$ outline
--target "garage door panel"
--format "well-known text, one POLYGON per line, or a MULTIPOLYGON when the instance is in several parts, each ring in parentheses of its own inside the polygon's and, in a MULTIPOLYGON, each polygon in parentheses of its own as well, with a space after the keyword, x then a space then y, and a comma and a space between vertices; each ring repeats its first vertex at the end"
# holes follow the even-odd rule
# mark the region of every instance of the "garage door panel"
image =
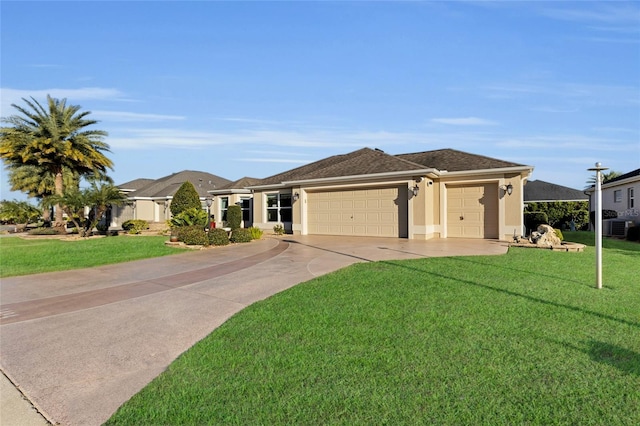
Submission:
POLYGON ((473 238, 498 238, 498 203, 497 184, 475 184, 471 185, 447 186, 447 237, 473 238))
MULTIPOLYGON (((406 199, 399 201, 399 186, 391 188, 318 192, 319 193, 309 192, 307 196, 307 228, 309 233, 317 234, 367 236, 384 236, 397 237, 401 235, 406 236, 406 229, 401 231, 399 209, 403 207, 403 212, 406 216, 406 199)), ((401 224, 406 228, 406 218, 401 224)))

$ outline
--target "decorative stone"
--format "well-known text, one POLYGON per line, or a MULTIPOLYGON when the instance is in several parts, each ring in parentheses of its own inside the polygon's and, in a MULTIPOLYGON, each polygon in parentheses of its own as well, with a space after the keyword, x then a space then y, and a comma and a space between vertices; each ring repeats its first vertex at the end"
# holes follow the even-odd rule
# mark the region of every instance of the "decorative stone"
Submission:
POLYGON ((556 234, 554 229, 548 225, 539 225, 536 232, 532 232, 530 239, 530 241, 540 247, 551 247, 563 245, 561 241, 556 234))

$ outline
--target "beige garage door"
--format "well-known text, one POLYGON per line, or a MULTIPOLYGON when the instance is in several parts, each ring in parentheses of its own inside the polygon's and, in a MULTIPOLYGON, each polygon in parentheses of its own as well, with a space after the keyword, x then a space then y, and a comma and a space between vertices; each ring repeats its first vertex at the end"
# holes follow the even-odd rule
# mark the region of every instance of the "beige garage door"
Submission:
POLYGON ((309 234, 396 237, 407 237, 407 190, 402 191, 399 187, 321 192, 309 192, 307 199, 307 222, 309 234))
POLYGON ((481 185, 471 185, 447 186, 447 236, 463 238, 498 238, 498 189, 497 184, 485 184, 481 185))

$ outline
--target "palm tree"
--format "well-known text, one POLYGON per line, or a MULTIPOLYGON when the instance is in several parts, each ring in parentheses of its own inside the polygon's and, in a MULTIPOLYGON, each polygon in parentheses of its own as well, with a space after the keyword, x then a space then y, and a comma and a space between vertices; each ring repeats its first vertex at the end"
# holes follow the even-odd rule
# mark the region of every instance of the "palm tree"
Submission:
MULTIPOLYGON (((601 175, 602 182, 600 183, 605 183, 610 181, 622 175, 622 173, 617 171, 613 171, 606 172, 602 172, 601 175)), ((589 178, 586 183, 587 183, 586 189, 590 188, 595 186, 596 182, 596 176, 595 174, 589 178)))
MULTIPOLYGON (((66 105, 66 99, 59 100, 47 95, 47 110, 32 97, 31 101, 22 98, 29 108, 12 104, 21 114, 1 119, 10 126, 0 128, 0 158, 11 167, 32 166, 54 177, 54 193, 62 196, 64 189, 63 173, 65 168, 81 176, 105 176, 107 169, 113 169, 113 162, 103 154, 109 151, 109 145, 102 140, 108 135, 106 131, 85 129, 98 121, 84 118, 91 112, 87 111, 80 112, 80 106, 66 105)), ((56 209, 55 227, 63 226, 61 207, 56 209)))
POLYGON ((90 222, 88 230, 92 230, 100 221, 111 206, 120 206, 126 202, 126 198, 119 188, 109 182, 102 182, 98 183, 93 181, 90 188, 84 191, 87 201, 87 205, 92 207, 94 214, 89 216, 93 218, 90 222))
POLYGON ((37 208, 26 201, 20 201, 16 200, 10 201, 4 200, 0 202, 0 220, 16 223, 16 229, 24 229, 31 222, 37 220, 40 216, 40 212, 37 208))

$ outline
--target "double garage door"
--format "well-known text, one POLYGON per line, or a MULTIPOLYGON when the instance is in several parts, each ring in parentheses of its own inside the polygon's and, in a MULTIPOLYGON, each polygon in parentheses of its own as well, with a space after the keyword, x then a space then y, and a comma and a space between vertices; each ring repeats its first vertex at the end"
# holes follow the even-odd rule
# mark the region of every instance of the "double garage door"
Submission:
POLYGON ((498 188, 496 184, 475 184, 473 185, 459 185, 453 186, 447 185, 447 237, 472 238, 498 238, 498 188))
POLYGON ((387 187, 366 189, 316 192, 307 192, 307 225, 309 234, 325 235, 369 236, 388 237, 407 237, 407 187, 387 187))

